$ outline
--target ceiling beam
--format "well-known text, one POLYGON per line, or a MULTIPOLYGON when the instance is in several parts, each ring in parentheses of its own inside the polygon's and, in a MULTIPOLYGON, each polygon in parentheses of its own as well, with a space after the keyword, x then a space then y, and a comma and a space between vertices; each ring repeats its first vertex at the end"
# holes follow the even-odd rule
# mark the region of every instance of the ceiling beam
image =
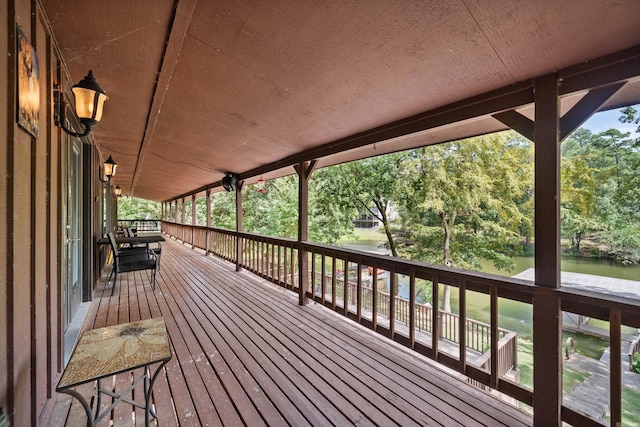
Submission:
POLYGON ((637 46, 603 57, 574 66, 565 68, 558 71, 558 78, 560 83, 559 94, 563 95, 593 88, 640 77, 640 46, 637 46))
POLYGON ((178 0, 175 13, 168 37, 155 91, 153 97, 143 138, 132 178, 130 194, 134 194, 134 189, 143 168, 143 164, 154 134, 160 113, 164 104, 165 98, 168 92, 172 76, 179 59, 183 44, 186 37, 197 2, 197 0, 178 0))

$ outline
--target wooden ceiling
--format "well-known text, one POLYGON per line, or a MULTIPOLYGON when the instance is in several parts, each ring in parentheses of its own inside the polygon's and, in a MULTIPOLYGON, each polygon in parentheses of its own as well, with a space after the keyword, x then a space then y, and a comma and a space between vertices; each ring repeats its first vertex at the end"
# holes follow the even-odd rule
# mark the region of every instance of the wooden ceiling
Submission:
MULTIPOLYGON (((637 52, 640 45, 640 2, 636 0, 596 1, 428 0, 199 0, 41 0, 72 82, 78 82, 91 68, 100 84, 109 93, 103 118, 94 131, 95 142, 105 159, 111 154, 119 166, 114 182, 123 188, 123 194, 163 201, 219 182, 225 172, 234 171, 255 182, 259 171, 266 179, 293 173, 292 163, 303 153, 318 153, 321 166, 381 153, 429 144, 506 128, 502 123, 486 114, 449 125, 437 122, 433 128, 407 135, 379 132, 416 115, 440 112, 466 100, 489 99, 485 94, 517 87, 532 78, 626 50, 637 52), (379 133, 377 145, 344 142, 379 133), (333 153, 336 147, 351 148, 343 153, 333 153)), ((640 84, 633 78, 601 108, 640 102, 640 84)), ((566 97, 567 106, 574 102, 579 93, 566 97)))

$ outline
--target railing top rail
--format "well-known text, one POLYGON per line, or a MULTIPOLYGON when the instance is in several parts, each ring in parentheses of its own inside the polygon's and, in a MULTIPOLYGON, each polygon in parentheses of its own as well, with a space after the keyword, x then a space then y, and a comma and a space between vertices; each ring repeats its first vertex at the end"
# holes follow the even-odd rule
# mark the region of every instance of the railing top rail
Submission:
POLYGON ((308 242, 304 242, 300 244, 305 250, 321 253, 354 262, 359 262, 365 265, 374 264, 380 267, 393 266, 396 273, 406 274, 412 271, 421 278, 434 280, 436 276, 439 283, 458 286, 461 278, 465 280, 467 285, 475 283, 481 283, 487 285, 500 286, 508 283, 510 287, 515 288, 523 292, 532 293, 535 286, 532 281, 524 279, 506 277, 487 273, 468 271, 419 261, 397 258, 392 256, 353 249, 340 248, 323 244, 308 242))

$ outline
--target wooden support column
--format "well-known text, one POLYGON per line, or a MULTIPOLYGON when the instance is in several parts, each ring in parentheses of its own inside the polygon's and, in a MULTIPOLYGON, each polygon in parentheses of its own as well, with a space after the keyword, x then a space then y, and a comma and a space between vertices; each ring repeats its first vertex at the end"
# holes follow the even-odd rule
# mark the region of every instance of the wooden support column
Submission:
MULTIPOLYGON (((238 181, 236 184, 236 232, 243 232, 242 198, 242 193, 243 181, 238 181)), ((242 270, 243 258, 243 250, 242 237, 237 233, 236 242, 236 271, 239 272, 242 270)))
POLYGON ((195 228, 196 224, 197 226, 196 204, 196 196, 194 193, 191 198, 191 212, 192 218, 191 237, 192 249, 195 248, 195 235, 196 237, 195 228))
POLYGON ((549 288, 549 292, 536 292, 533 299, 534 379, 534 426, 561 426, 562 384, 562 320, 560 299, 550 291, 560 287, 560 177, 559 108, 558 81, 554 73, 535 80, 535 120, 534 127, 535 149, 535 284, 540 287, 549 288))
POLYGON ((180 221, 182 232, 181 238, 183 245, 185 241, 185 227, 184 227, 186 220, 186 211, 185 200, 184 196, 181 200, 181 217, 180 221))
MULTIPOLYGON (((294 167, 298 175, 299 179, 298 208, 298 242, 306 242, 308 239, 308 185, 309 179, 317 163, 317 159, 311 162, 301 162, 294 167)), ((305 305, 308 303, 307 293, 309 289, 308 253, 300 247, 298 250, 299 286, 299 305, 305 305)))
POLYGON ((210 232, 209 230, 211 226, 211 189, 206 189, 206 228, 207 226, 205 241, 205 256, 209 254, 210 250, 210 232))

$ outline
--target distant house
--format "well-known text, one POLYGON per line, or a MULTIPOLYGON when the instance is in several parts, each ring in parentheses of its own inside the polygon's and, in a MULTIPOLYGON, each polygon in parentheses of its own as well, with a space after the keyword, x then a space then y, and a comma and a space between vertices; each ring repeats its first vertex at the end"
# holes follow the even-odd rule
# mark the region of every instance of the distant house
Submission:
MULTIPOLYGON (((358 218, 353 221, 356 228, 376 228, 380 226, 381 222, 377 218, 377 217, 371 214, 367 211, 363 211, 358 218)), ((376 211, 378 210, 374 208, 376 211)))
MULTIPOLYGON (((361 211, 360 216, 353 221, 356 228, 376 228, 381 226, 383 224, 378 219, 379 215, 379 211, 376 206, 371 209, 375 215, 372 214, 368 211, 361 211)), ((396 219, 398 215, 396 209, 392 206, 387 208, 387 218, 392 221, 396 219)))

